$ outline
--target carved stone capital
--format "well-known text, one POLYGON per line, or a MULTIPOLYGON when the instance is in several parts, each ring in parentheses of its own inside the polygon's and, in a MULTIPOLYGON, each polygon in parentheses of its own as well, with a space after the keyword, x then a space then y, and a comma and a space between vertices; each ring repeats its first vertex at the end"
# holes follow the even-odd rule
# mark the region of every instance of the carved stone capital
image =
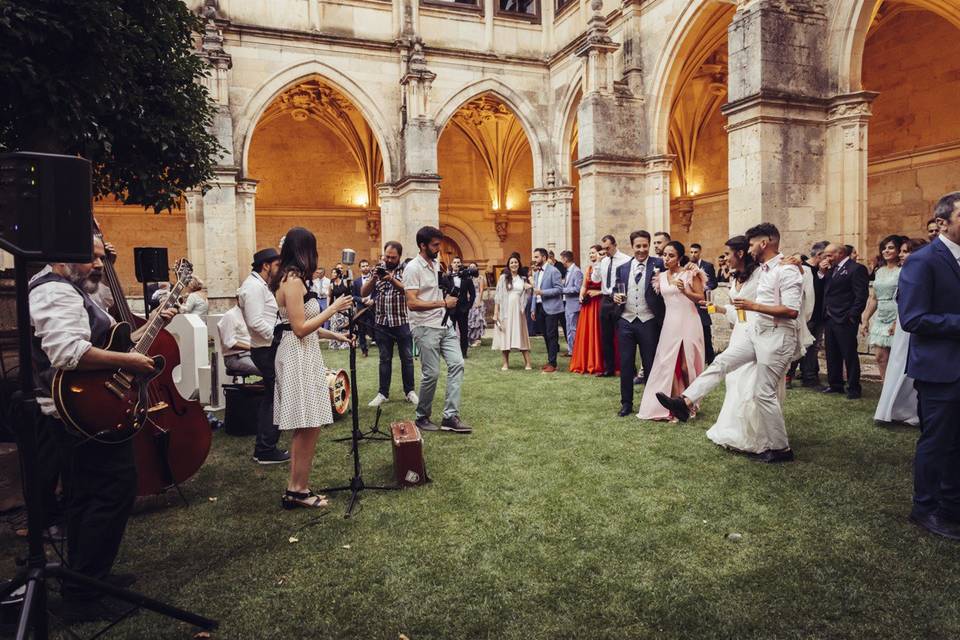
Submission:
POLYGON ((508 236, 508 213, 502 210, 498 210, 494 212, 494 224, 496 235, 501 243, 505 242, 508 236))
POLYGON ((675 199, 671 203, 671 218, 680 224, 687 233, 692 225, 692 221, 694 209, 694 203, 692 198, 688 197, 683 197, 675 199))
POLYGON ((827 112, 828 122, 833 123, 840 121, 859 121, 866 122, 872 114, 871 105, 873 101, 879 94, 875 92, 863 91, 855 93, 837 96, 830 101, 827 112))
POLYGON ((250 178, 241 178, 237 180, 236 187, 237 194, 248 195, 252 196, 256 194, 257 186, 259 182, 258 180, 250 178))
POLYGON ((379 209, 369 209, 366 213, 366 226, 368 238, 371 242, 378 242, 381 230, 381 217, 379 209))

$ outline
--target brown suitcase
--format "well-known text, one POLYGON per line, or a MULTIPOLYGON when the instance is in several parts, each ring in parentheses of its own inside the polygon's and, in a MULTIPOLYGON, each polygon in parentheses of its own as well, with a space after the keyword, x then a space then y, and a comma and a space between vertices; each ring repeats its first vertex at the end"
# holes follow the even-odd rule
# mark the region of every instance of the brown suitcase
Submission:
POLYGON ((395 480, 402 487, 415 486, 430 482, 426 472, 423 454, 423 441, 419 430, 413 421, 405 421, 391 423, 391 430, 395 480))

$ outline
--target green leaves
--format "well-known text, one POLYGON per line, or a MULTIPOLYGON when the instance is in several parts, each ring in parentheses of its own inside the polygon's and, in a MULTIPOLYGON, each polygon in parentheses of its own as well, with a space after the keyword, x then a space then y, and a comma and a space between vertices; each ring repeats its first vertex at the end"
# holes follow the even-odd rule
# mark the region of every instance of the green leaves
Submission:
POLYGON ((184 192, 210 179, 222 148, 209 130, 218 109, 200 81, 209 71, 205 61, 195 53, 194 39, 203 23, 179 0, 0 0, 0 150, 32 150, 80 154, 94 164, 94 193, 98 196, 112 194, 125 202, 160 211, 177 207, 184 192))

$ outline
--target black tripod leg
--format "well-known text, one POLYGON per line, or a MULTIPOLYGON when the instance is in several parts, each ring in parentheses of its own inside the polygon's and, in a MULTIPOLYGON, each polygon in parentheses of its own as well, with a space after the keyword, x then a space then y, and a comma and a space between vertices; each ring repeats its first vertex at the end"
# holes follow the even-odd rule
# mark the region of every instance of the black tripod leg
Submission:
POLYGON ((16 640, 26 640, 31 637, 30 631, 33 624, 32 635, 33 640, 48 640, 48 628, 46 588, 43 575, 32 570, 27 581, 27 586, 16 635, 16 640))
POLYGON ((218 628, 219 622, 148 597, 138 593, 117 587, 83 575, 59 565, 53 565, 48 571, 49 575, 59 577, 65 580, 91 588, 118 599, 158 613, 166 617, 177 619, 206 630, 212 630, 218 628))

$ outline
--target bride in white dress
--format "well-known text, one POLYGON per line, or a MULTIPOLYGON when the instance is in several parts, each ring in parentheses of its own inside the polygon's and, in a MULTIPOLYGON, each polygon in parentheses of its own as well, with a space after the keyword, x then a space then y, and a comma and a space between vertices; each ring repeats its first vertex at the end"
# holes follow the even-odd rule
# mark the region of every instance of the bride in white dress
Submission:
MULTIPOLYGON (((770 448, 763 435, 753 395, 756 379, 756 363, 750 363, 731 372, 725 378, 725 398, 717 421, 707 432, 707 437, 719 446, 750 453, 760 453, 770 448)), ((724 254, 732 271, 730 293, 731 300, 737 298, 756 299, 757 288, 760 272, 747 250, 749 245, 745 236, 737 236, 727 241, 724 254)), ((739 341, 749 341, 748 332, 752 330, 757 314, 751 311, 745 312, 745 321, 739 321, 736 309, 731 305, 725 307, 717 304, 717 312, 724 313, 733 326, 730 342, 731 346, 739 341)), ((781 401, 785 388, 781 386, 781 401)))

